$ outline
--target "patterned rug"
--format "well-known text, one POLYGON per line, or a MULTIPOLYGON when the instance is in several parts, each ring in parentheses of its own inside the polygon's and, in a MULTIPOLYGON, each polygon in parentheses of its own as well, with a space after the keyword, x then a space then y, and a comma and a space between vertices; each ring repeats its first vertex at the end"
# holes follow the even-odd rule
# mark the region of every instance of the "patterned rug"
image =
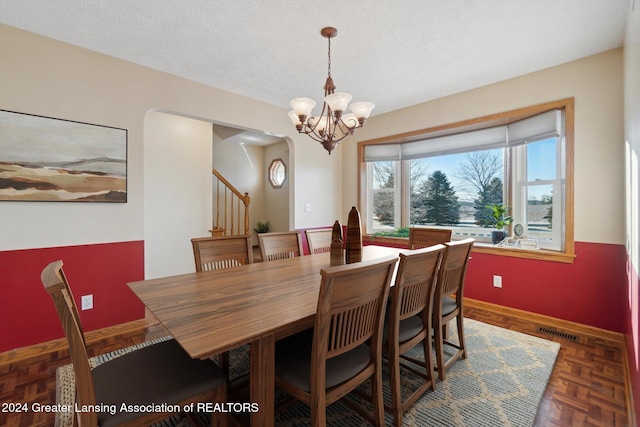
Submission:
MULTIPOLYGON (((550 376, 561 344, 465 318, 465 334, 467 342, 468 356, 466 360, 458 360, 447 372, 446 380, 437 382, 436 391, 427 391, 404 416, 404 425, 417 427, 434 426, 504 426, 525 427, 533 425, 538 407, 550 376)), ((367 426, 368 422, 340 401, 327 408, 327 425, 341 427, 367 426)), ((74 377, 71 365, 59 367, 56 373, 57 391, 57 404, 72 405, 74 393, 74 377)), ((279 414, 276 419, 276 426, 295 427, 310 425, 309 412, 305 405, 296 403, 279 414)), ((231 375, 244 371, 248 365, 246 348, 232 354, 231 375)), ((133 350, 138 346, 91 358, 93 366, 133 350)), ((72 413, 56 413, 56 426, 64 427, 72 425, 72 413)), ((156 425, 161 426, 190 426, 189 422, 176 416, 156 425)), ((402 388, 407 394, 420 383, 405 379, 414 377, 409 374, 403 376, 402 388)), ((386 366, 383 373, 385 385, 385 403, 390 401, 386 366)), ((394 425, 390 415, 386 413, 386 425, 394 425)), ((420 358, 421 351, 415 347, 413 356, 420 358)), ((147 345, 169 338, 167 337, 141 345, 147 345)), ((276 401, 283 397, 283 393, 277 393, 276 401)), ((455 323, 451 323, 453 339, 455 323)), ((207 414, 201 414, 206 423, 207 414)))

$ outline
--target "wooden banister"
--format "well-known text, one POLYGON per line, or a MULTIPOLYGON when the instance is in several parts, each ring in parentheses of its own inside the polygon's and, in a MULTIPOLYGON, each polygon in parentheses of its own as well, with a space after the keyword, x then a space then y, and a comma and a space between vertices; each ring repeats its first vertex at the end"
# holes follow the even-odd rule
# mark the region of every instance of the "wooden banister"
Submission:
POLYGON ((247 192, 242 193, 238 190, 214 168, 212 172, 216 179, 214 189, 215 193, 214 200, 214 208, 215 214, 213 224, 212 235, 246 235, 250 234, 249 227, 249 212, 250 198, 247 192), (242 218, 243 226, 242 230, 240 227, 242 218))

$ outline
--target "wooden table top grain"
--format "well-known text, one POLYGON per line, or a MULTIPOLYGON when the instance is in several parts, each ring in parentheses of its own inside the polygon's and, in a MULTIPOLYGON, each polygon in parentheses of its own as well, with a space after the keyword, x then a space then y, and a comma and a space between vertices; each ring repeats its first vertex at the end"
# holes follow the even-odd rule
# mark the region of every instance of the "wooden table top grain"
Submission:
MULTIPOLYGON (((129 283, 129 286, 145 305, 193 358, 205 358, 250 342, 263 335, 298 329, 311 326, 315 315, 320 282, 320 270, 330 266, 329 254, 325 253, 275 261, 250 264, 223 270, 187 274, 129 283)), ((365 246, 363 260, 370 260, 390 255, 398 255, 398 249, 375 246, 365 246)))
MULTIPOLYGON (((267 390, 252 390, 252 401, 261 403, 268 410, 252 418, 252 425, 273 425, 272 409, 273 401, 269 388, 273 388, 273 351, 275 340, 313 326, 321 280, 320 269, 330 268, 330 253, 321 253, 282 260, 249 264, 227 269, 193 273, 128 283, 130 288, 192 358, 203 359, 248 343, 252 344, 252 362, 251 380, 256 386, 267 390)), ((400 249, 378 246, 364 246, 363 251, 363 262, 392 255, 398 256, 400 249)))

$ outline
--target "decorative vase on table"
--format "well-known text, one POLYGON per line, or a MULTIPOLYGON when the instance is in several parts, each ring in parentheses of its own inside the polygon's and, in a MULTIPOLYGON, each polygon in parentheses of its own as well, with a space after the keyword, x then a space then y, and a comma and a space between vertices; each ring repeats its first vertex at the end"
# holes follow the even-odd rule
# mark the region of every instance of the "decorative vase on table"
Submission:
POLYGON ((330 250, 330 266, 336 266, 343 265, 344 263, 343 238, 342 240, 342 228, 338 220, 336 220, 333 226, 332 232, 332 236, 330 250))
POLYGON ((355 206, 353 206, 348 217, 346 243, 346 263, 348 264, 362 261, 362 239, 360 217, 359 212, 355 206))

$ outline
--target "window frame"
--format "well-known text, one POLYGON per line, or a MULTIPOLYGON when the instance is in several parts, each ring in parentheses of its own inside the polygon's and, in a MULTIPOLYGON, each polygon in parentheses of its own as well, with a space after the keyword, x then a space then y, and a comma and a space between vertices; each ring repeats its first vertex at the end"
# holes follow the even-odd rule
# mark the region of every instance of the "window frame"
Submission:
MULTIPOLYGON (((564 229, 565 250, 549 250, 545 249, 535 250, 516 249, 504 247, 498 247, 481 243, 474 245, 474 252, 498 255, 568 263, 572 263, 575 257, 574 238, 574 97, 559 100, 471 119, 389 136, 358 142, 357 160, 358 164, 358 203, 365 228, 362 233, 367 240, 392 243, 403 243, 407 239, 372 236, 368 229, 368 211, 362 208, 368 203, 367 186, 367 164, 364 159, 365 146, 384 144, 403 143, 441 136, 445 136, 472 130, 478 130, 513 123, 551 110, 558 109, 564 111, 564 147, 565 161, 563 170, 564 178, 564 217, 561 222, 564 229)), ((409 210, 405 203, 407 200, 406 177, 402 177, 401 191, 402 195, 400 224, 408 224, 409 210)), ((506 196, 510 202, 513 196, 511 189, 506 196)), ((506 162, 507 167, 511 167, 510 162, 506 162)))
POLYGON ((277 158, 272 160, 268 168, 268 180, 271 185, 274 189, 278 189, 282 188, 287 178, 287 168, 285 163, 281 158, 277 158), (282 172, 282 180, 278 182, 278 172, 281 168, 282 172))
MULTIPOLYGON (((556 139, 555 153, 556 165, 555 164, 556 176, 552 179, 538 179, 531 181, 527 178, 528 174, 528 159, 529 149, 531 145, 537 142, 545 141, 545 139, 537 140, 532 141, 526 144, 515 147, 513 153, 515 157, 515 162, 518 166, 512 177, 511 189, 514 195, 512 199, 521 202, 512 204, 512 213, 513 217, 526 218, 522 223, 526 231, 529 225, 529 219, 527 218, 528 198, 529 190, 536 187, 545 186, 551 186, 552 190, 552 194, 564 194, 563 182, 566 178, 563 166, 561 162, 564 143, 561 138, 556 139), (526 191, 527 197, 522 196, 526 191)), ((549 243, 543 240, 541 245, 548 246, 552 246, 555 244, 561 244, 564 227, 564 218, 555 216, 552 220, 551 225, 553 240, 549 243)), ((551 205, 554 212, 563 212, 565 208, 562 204, 562 198, 558 199, 555 197, 551 205)), ((553 250, 560 250, 557 248, 550 248, 553 250)))
MULTIPOLYGON (((402 198, 400 195, 403 187, 401 183, 401 169, 398 165, 394 165, 394 188, 373 188, 372 182, 373 180, 373 173, 370 173, 373 168, 373 163, 369 163, 365 166, 370 169, 366 171, 368 181, 366 186, 368 194, 367 195, 367 211, 372 211, 373 207, 374 195, 380 193, 390 193, 393 195, 394 205, 394 219, 398 219, 402 221, 401 217, 402 211, 401 207, 402 205, 402 198)), ((372 218, 368 218, 365 228, 367 229, 372 226, 372 218)))

